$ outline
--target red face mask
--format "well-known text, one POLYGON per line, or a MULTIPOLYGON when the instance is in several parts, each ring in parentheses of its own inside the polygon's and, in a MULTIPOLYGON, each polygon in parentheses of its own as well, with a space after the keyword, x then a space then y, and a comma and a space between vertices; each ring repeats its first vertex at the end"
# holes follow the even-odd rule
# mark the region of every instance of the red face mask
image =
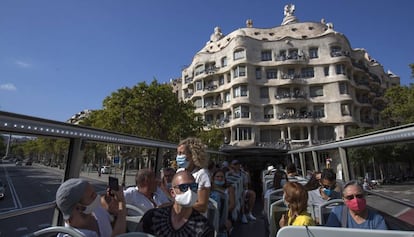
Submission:
POLYGON ((358 211, 358 212, 366 209, 366 199, 364 198, 354 198, 351 200, 346 200, 345 203, 349 209, 354 211, 358 211))

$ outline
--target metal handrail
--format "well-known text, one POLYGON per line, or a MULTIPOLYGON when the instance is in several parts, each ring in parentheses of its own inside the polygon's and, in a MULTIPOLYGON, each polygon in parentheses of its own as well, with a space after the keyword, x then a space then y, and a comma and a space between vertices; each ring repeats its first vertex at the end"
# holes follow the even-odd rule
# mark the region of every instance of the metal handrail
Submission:
POLYGON ((28 214, 35 212, 49 209, 57 207, 55 201, 51 201, 53 202, 49 202, 37 205, 32 206, 9 211, 0 213, 0 220, 6 219, 23 215, 28 214))

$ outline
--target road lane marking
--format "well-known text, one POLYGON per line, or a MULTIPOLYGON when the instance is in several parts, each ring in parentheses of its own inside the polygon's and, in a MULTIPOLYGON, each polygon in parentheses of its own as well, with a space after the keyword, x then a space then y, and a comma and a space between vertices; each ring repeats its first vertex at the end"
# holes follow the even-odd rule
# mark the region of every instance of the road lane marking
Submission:
POLYGON ((20 200, 15 189, 12 181, 8 174, 6 167, 3 167, 8 185, 9 188, 12 196, 13 202, 15 206, 15 208, 19 208, 18 209, 22 208, 22 205, 20 200))

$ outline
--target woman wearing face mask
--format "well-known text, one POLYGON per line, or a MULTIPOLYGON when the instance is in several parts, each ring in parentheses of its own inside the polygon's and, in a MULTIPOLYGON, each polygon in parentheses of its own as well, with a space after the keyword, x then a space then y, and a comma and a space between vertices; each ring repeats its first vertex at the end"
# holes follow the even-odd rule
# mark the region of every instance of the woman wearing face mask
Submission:
POLYGON ((111 223, 111 217, 107 210, 102 207, 100 196, 96 194, 92 185, 86 181, 78 178, 74 178, 68 180, 61 184, 56 193, 56 204, 62 213, 65 220, 65 225, 75 228, 86 237, 105 237, 116 236, 125 232, 126 228, 126 213, 125 202, 123 198, 122 187, 116 195, 119 199, 117 217, 112 228, 111 223))
POLYGON ((282 216, 279 222, 279 226, 282 227, 290 225, 297 226, 311 226, 315 225, 314 221, 311 216, 307 211, 308 194, 301 184, 297 182, 286 182, 283 188, 284 193, 283 197, 285 204, 288 208, 287 214, 282 216))
POLYGON ((205 237, 214 237, 214 230, 206 218, 193 208, 197 198, 198 185, 195 181, 194 177, 187 171, 179 171, 174 176, 172 183, 171 195, 174 199, 173 205, 151 209, 145 213, 141 220, 142 231, 159 237, 175 236, 180 237, 188 236, 205 237))
POLYGON ((327 222, 325 226, 334 227, 358 228, 363 229, 381 229, 386 230, 388 229, 385 222, 383 217, 375 211, 368 209, 366 205, 366 201, 364 193, 363 188, 357 181, 351 181, 344 185, 343 194, 343 198, 345 205, 341 206, 334 207, 329 216, 327 222))
POLYGON ((210 196, 213 199, 219 204, 220 216, 220 231, 219 236, 226 236, 230 234, 233 225, 231 219, 231 214, 235 207, 235 190, 233 186, 227 184, 225 177, 225 173, 223 169, 218 169, 213 172, 212 177, 212 188, 210 196), (227 213, 223 210, 226 205, 227 209, 227 213), (227 203, 220 203, 225 200, 227 200, 227 203))
POLYGON ((207 215, 208 203, 210 192, 211 185, 210 180, 208 169, 208 158, 205 152, 205 145, 197 138, 191 137, 181 141, 177 148, 177 153, 176 162, 179 167, 178 171, 185 170, 191 172, 194 178, 196 183, 198 183, 198 191, 197 193, 198 197, 197 201, 193 207, 195 209, 201 213, 206 216, 207 215))

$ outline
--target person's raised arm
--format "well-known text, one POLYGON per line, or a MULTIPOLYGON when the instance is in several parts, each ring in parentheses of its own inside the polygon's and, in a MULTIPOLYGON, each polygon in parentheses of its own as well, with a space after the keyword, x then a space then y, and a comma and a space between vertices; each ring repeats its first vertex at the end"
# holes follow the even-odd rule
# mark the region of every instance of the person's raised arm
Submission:
POLYGON ((114 237, 118 235, 126 232, 126 214, 127 214, 125 198, 124 197, 123 188, 120 186, 118 191, 112 191, 118 203, 118 211, 115 222, 113 226, 112 235, 110 236, 114 237))

